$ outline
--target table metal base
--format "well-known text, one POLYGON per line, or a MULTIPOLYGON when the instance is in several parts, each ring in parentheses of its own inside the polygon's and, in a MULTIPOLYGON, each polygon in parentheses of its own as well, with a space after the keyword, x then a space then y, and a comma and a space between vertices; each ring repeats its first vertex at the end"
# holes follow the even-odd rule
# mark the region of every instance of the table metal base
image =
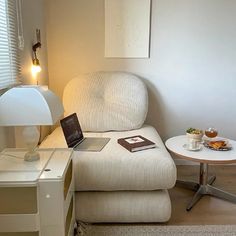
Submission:
POLYGON ((200 163, 199 183, 177 180, 176 185, 178 187, 182 187, 196 192, 194 196, 188 205, 186 209, 188 211, 190 211, 195 204, 205 195, 210 195, 216 197, 236 203, 236 195, 229 193, 214 187, 212 185, 216 178, 216 176, 211 176, 213 177, 208 178, 208 164, 206 163, 200 163))

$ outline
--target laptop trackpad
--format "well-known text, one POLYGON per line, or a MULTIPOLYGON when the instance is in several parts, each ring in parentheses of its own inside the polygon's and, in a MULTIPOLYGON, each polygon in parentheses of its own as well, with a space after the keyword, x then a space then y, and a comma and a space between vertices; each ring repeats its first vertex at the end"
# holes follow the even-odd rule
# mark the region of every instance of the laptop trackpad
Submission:
POLYGON ((83 151, 92 151, 97 152, 101 151, 108 142, 109 142, 110 138, 97 138, 89 137, 87 138, 86 138, 78 145, 74 148, 74 150, 83 151))

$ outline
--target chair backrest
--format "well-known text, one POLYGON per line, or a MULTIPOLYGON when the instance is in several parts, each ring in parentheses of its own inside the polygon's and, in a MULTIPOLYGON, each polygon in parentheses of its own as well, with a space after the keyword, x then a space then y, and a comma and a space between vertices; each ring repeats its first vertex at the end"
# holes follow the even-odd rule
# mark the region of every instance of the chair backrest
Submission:
POLYGON ((66 86, 64 90, 63 99, 65 114, 66 116, 76 111, 83 131, 90 131, 97 132, 117 130, 119 131, 126 130, 136 129, 141 127, 145 121, 148 108, 148 93, 145 84, 136 76, 128 73, 120 72, 97 72, 89 74, 81 75, 71 80, 66 86))

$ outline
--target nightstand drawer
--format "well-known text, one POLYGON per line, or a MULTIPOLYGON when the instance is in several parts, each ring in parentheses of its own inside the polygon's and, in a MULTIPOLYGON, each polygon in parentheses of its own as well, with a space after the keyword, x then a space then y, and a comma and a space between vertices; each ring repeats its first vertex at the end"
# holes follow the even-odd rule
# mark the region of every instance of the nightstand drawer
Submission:
POLYGON ((74 203, 74 197, 72 197, 70 203, 67 213, 66 217, 65 226, 65 235, 67 236, 69 232, 72 222, 73 223, 72 219, 73 215, 74 203))
POLYGON ((71 184, 73 171, 72 170, 72 160, 71 160, 65 175, 64 186, 64 199, 66 199, 67 195, 69 189, 71 184))
POLYGON ((30 232, 35 232, 39 231, 40 227, 39 214, 0 214, 0 232, 25 232, 23 231, 30 232))
POLYGON ((31 214, 36 213, 38 212, 37 201, 37 187, 1 187, 0 190, 0 214, 31 214))
POLYGON ((39 236, 39 232, 18 232, 14 233, 6 233, 8 234, 4 233, 0 233, 0 236, 39 236))

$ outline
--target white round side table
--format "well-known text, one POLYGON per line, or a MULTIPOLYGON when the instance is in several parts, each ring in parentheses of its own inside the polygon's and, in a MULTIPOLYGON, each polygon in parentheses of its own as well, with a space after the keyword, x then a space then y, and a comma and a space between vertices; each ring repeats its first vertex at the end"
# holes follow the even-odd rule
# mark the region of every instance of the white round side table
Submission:
POLYGON ((206 195, 210 195, 216 197, 236 203, 236 195, 229 193, 212 186, 212 185, 216 178, 216 176, 212 176, 208 179, 208 164, 223 164, 236 163, 236 141, 228 140, 232 146, 232 150, 226 151, 217 151, 209 149, 203 146, 199 151, 188 151, 182 146, 187 143, 187 138, 186 135, 184 135, 173 137, 164 142, 168 150, 178 156, 179 158, 196 162, 200 163, 199 183, 192 182, 179 180, 176 181, 176 186, 186 188, 192 190, 196 192, 194 196, 185 210, 190 211, 195 204, 200 200, 202 196, 206 195))

